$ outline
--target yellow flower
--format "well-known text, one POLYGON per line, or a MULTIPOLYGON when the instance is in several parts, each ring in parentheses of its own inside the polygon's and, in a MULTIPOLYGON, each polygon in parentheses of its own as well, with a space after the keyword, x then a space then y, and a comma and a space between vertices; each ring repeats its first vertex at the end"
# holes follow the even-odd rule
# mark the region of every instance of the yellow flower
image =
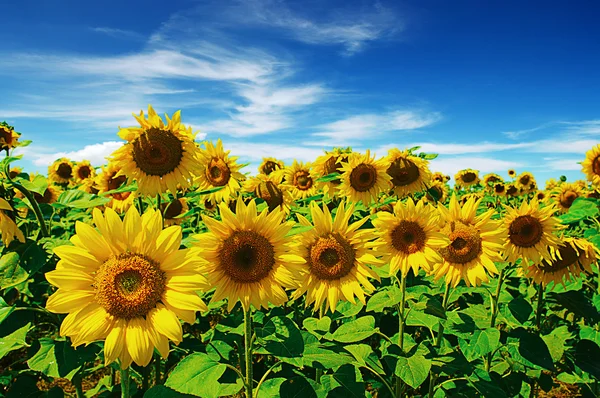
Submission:
POLYGON ((465 169, 458 172, 454 177, 455 181, 455 185, 459 187, 466 188, 471 186, 476 185, 480 182, 477 170, 469 169, 465 169))
POLYGON ((551 194, 551 198, 557 203, 559 210, 563 213, 567 213, 573 203, 578 197, 583 196, 583 191, 578 185, 570 183, 563 183, 552 190, 551 194))
MULTIPOLYGON (((337 149, 328 153, 327 151, 325 155, 320 156, 314 161, 311 175, 314 180, 331 174, 336 173, 341 175, 342 163, 347 161, 349 153, 337 149)), ((338 179, 335 179, 327 182, 317 182, 317 187, 323 191, 324 195, 328 198, 334 197, 342 180, 338 179)))
POLYGON ((50 165, 48 169, 48 179, 52 182, 59 184, 68 184, 72 180, 73 176, 73 163, 69 160, 65 158, 62 158, 57 160, 50 165))
POLYGON ((164 226, 179 225, 186 219, 178 216, 185 214, 189 209, 186 198, 180 198, 178 199, 174 199, 168 202, 162 203, 161 207, 164 219, 164 226))
POLYGON ((431 178, 432 182, 436 183, 434 182, 444 183, 448 181, 446 178, 447 176, 440 172, 433 172, 431 178))
POLYGON ((32 192, 35 200, 39 203, 51 204, 56 202, 62 191, 58 186, 48 185, 43 195, 41 195, 35 192, 32 192))
POLYGON ((493 173, 487 173, 483 178, 483 185, 487 188, 489 188, 497 183, 503 183, 503 181, 502 177, 497 174, 493 173))
POLYGON ((96 173, 94 168, 87 159, 77 163, 74 167, 73 172, 74 178, 77 183, 82 183, 87 180, 94 179, 96 173))
POLYGON ((269 211, 271 211, 277 208, 283 210, 286 214, 290 212, 291 206, 294 200, 290 191, 290 187, 281 183, 282 174, 274 172, 268 175, 262 174, 249 178, 244 184, 244 191, 251 192, 257 197, 265 201, 268 207, 269 211))
POLYGON ((2 241, 5 247, 8 247, 12 241, 16 238, 22 243, 26 241, 23 233, 18 227, 13 219, 9 214, 13 209, 8 202, 4 199, 0 197, 0 232, 2 236, 2 241))
POLYGON ((582 167, 582 171, 586 176, 589 181, 596 187, 600 187, 600 143, 588 151, 587 150, 585 160, 581 163, 582 167))
POLYGON ((300 214, 296 214, 301 225, 315 227, 302 234, 299 240, 300 255, 306 260, 305 273, 298 289, 293 293, 292 298, 297 299, 307 292, 306 305, 314 304, 314 311, 318 310, 326 302, 325 310, 329 309, 334 312, 340 300, 356 303, 355 297, 365 305, 365 293, 369 293, 375 290, 368 278, 379 279, 377 274, 371 269, 369 265, 380 265, 384 262, 376 258, 373 248, 376 244, 369 242, 372 238, 374 230, 370 229, 358 229, 368 220, 368 216, 349 225, 349 221, 354 211, 354 206, 341 202, 333 219, 326 205, 321 209, 315 202, 310 202, 310 209, 313 223, 300 214))
POLYGON ((15 131, 13 126, 11 126, 4 122, 0 123, 0 150, 8 150, 13 148, 17 146, 20 134, 15 131))
POLYGON ((425 190, 430 184, 431 180, 431 173, 428 167, 428 161, 419 157, 409 154, 408 150, 401 151, 397 148, 393 148, 388 151, 387 162, 388 164, 387 173, 391 178, 391 182, 393 186, 393 192, 400 197, 404 197, 411 194, 425 190))
POLYGON ((205 142, 206 150, 201 150, 201 158, 200 171, 195 180, 199 185, 198 191, 202 191, 216 188, 220 189, 207 195, 208 199, 215 203, 227 202, 232 198, 237 197, 241 184, 245 177, 239 172, 240 166, 236 163, 237 157, 229 157, 230 151, 224 151, 222 142, 219 138, 216 145, 209 141, 205 142))
POLYGON ((283 161, 277 159, 272 157, 265 157, 262 162, 258 169, 260 174, 269 175, 273 172, 275 172, 279 170, 283 170, 285 166, 283 161))
POLYGON ((516 175, 516 171, 513 169, 509 169, 508 172, 508 176, 512 178, 514 178, 516 175))
POLYGON ((532 184, 535 184, 535 180, 533 176, 530 172, 522 172, 517 178, 515 183, 516 187, 520 189, 521 191, 522 192, 527 193, 531 191, 532 190, 537 190, 537 186, 532 186, 532 184))
POLYGON ((549 191, 561 184, 561 181, 558 181, 553 178, 551 178, 547 180, 545 185, 545 189, 549 191))
POLYGON ((391 187, 391 177, 387 172, 389 164, 386 158, 382 158, 376 161, 371 157, 369 149, 364 155, 357 153, 352 153, 347 162, 342 163, 342 174, 341 178, 342 182, 339 188, 340 195, 343 195, 351 201, 356 203, 360 201, 366 206, 377 200, 378 195, 382 192, 388 191, 391 187))
POLYGON ((512 183, 511 183, 506 186, 506 196, 515 197, 520 195, 520 190, 512 183))
POLYGON ((133 115, 141 127, 122 128, 118 133, 121 138, 128 142, 114 152, 109 160, 115 163, 115 167, 120 171, 117 177, 123 175, 138 182, 138 194, 153 196, 168 190, 175 194, 179 185, 183 189, 190 187, 192 176, 198 171, 199 165, 198 161, 200 152, 194 140, 195 135, 190 127, 185 128, 180 119, 180 110, 174 113, 171 120, 166 114, 167 125, 156 113, 153 108, 149 105, 147 119, 142 110, 139 116, 133 115))
POLYGON ((178 318, 190 323, 195 322, 195 313, 198 309, 206 312, 207 308, 196 292, 208 288, 205 277, 199 272, 201 260, 188 249, 180 250, 182 235, 179 225, 163 229, 161 213, 151 209, 141 216, 133 206, 122 221, 112 209, 106 209, 104 214, 96 208, 92 211, 97 230, 85 223, 76 222, 76 235, 71 238, 72 246, 67 245, 55 248, 54 252, 60 259, 55 270, 46 274, 47 280, 59 289, 47 300, 46 308, 51 312, 68 314, 61 325, 60 334, 71 338, 73 345, 77 346, 104 339, 104 354, 106 365, 118 359, 122 368, 126 368, 133 362, 144 367, 151 361, 155 347, 165 359, 169 352, 169 339, 177 344, 182 341, 182 328, 178 318))
POLYGON ((294 159, 293 164, 285 168, 283 172, 284 180, 284 184, 290 191, 295 200, 304 199, 316 195, 317 193, 315 182, 311 174, 311 164, 300 162, 294 159))
POLYGON ((497 196, 505 196, 507 193, 506 185, 502 182, 498 182, 493 185, 492 190, 493 194, 497 196))
POLYGON ((545 202, 547 198, 547 195, 545 191, 539 190, 538 190, 535 195, 534 198, 535 198, 540 202, 545 202))
POLYGON ((431 187, 430 185, 425 195, 423 198, 426 203, 437 203, 444 204, 448 198, 449 193, 449 189, 448 184, 436 181, 433 181, 431 187), (437 202, 434 198, 429 191, 436 191, 437 202))
POLYGON ((198 257, 204 259, 206 263, 202 271, 208 278, 210 284, 216 288, 211 301, 216 302, 227 298, 229 312, 239 300, 245 310, 249 310, 251 304, 256 308, 268 308, 270 302, 277 306, 285 303, 288 298, 284 288, 297 288, 304 260, 295 253, 291 237, 286 236, 295 222, 283 222, 285 213, 277 208, 270 212, 265 208, 258 216, 254 199, 246 207, 241 197, 237 199, 235 215, 229 208, 227 203, 218 204, 222 221, 204 216, 202 217, 209 232, 195 236, 194 246, 198 257))
MULTIPOLYGON (((116 163, 111 163, 106 167, 102 167, 102 173, 97 176, 95 181, 98 192, 98 195, 103 195, 105 192, 115 190, 119 188, 126 183, 127 177, 119 174, 119 169, 116 163)), ((120 213, 127 211, 133 204, 136 196, 136 192, 121 192, 108 194, 111 199, 105 206, 111 208, 120 213)))

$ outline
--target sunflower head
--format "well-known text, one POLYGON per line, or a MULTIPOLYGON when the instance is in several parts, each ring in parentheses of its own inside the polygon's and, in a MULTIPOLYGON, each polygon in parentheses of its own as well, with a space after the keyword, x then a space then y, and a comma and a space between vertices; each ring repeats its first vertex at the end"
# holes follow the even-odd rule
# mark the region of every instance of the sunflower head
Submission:
POLYGON ((294 199, 304 199, 313 196, 317 194, 317 186, 313 177, 314 173, 311 173, 311 169, 312 165, 309 163, 298 162, 295 158, 292 165, 285 168, 283 173, 285 189, 289 189, 289 191, 292 195, 294 199))
POLYGON ((229 156, 230 151, 224 151, 223 144, 219 138, 215 146, 211 141, 204 142, 206 149, 201 152, 201 172, 197 176, 196 181, 199 185, 199 191, 214 189, 218 189, 209 194, 208 198, 215 203, 228 202, 231 198, 235 198, 241 187, 241 183, 244 177, 239 171, 241 166, 237 164, 237 157, 233 157, 229 156))
POLYGON ((503 182, 503 179, 497 174, 493 173, 489 173, 484 176, 483 181, 483 185, 486 187, 494 186, 495 184, 503 182))
POLYGON ((509 169, 507 173, 508 173, 508 176, 512 178, 516 177, 516 171, 513 169, 509 169))
POLYGON ((84 160, 78 163, 74 166, 73 171, 73 175, 75 182, 79 183, 83 183, 85 181, 90 179, 94 179, 96 174, 95 169, 88 160, 84 160))
POLYGON ((549 191, 560 185, 561 182, 553 178, 551 178, 547 180, 545 184, 545 189, 549 191))
MULTIPOLYGON (((115 190, 127 183, 127 177, 121 174, 117 164, 115 163, 109 163, 107 167, 102 167, 102 171, 95 179, 95 189, 97 189, 99 195, 105 194, 106 192, 115 190)), ((135 192, 119 192, 107 194, 112 200, 105 205, 120 213, 127 211, 132 205, 136 196, 135 192)))
MULTIPOLYGON (((340 150, 333 150, 335 151, 328 152, 320 156, 314 161, 312 171, 314 180, 335 173, 337 174, 341 174, 342 166, 342 162, 347 162, 349 154, 341 152, 340 150)), ((333 197, 335 194, 341 182, 340 178, 325 182, 317 182, 318 187, 322 189, 324 194, 328 197, 333 197)))
POLYGON ((583 196, 583 191, 579 185, 571 183, 563 183, 557 187, 552 190, 551 197, 557 204, 560 211, 564 213, 568 212, 573 203, 578 197, 583 196))
POLYGON ((0 122, 0 149, 9 151, 8 150, 13 148, 18 145, 18 139, 21 135, 15 131, 13 126, 8 125, 6 122, 0 122))
POLYGON ((511 197, 515 197, 520 195, 520 191, 518 187, 515 184, 511 183, 506 186, 506 195, 511 197))
POLYGON ((260 174, 247 180, 244 185, 244 189, 248 192, 252 192, 256 197, 265 201, 268 207, 269 211, 279 208, 289 214, 291 203, 293 202, 293 198, 290 192, 289 186, 281 184, 281 174, 273 173, 268 176, 260 174))
POLYGON ((477 170, 469 169, 465 169, 458 172, 454 177, 456 186, 460 187, 465 188, 476 185, 480 182, 479 175, 477 170))
POLYGON ((438 182, 442 183, 446 182, 446 177, 443 173, 439 172, 434 172, 433 174, 432 172, 431 180, 433 183, 438 182))
POLYGON ((428 166, 428 161, 417 156, 412 155, 408 150, 401 151, 395 147, 389 150, 387 158, 388 167, 386 171, 390 178, 391 183, 393 187, 394 193, 402 197, 414 193, 425 190, 430 183, 432 176, 428 166))
POLYGON ((65 158, 60 158, 51 164, 48 169, 48 176, 49 180, 58 184, 65 185, 69 183, 73 178, 73 163, 69 160, 65 158))
POLYGON ((596 187, 600 187, 600 143, 588 151, 584 160, 581 164, 582 164, 582 171, 586 176, 588 180, 596 187))
POLYGON ((535 180, 533 176, 530 172, 522 172, 516 179, 515 184, 521 191, 525 193, 529 192, 532 188, 532 184, 534 184, 533 189, 537 190, 537 186, 535 180))
POLYGON ((504 183, 502 182, 498 183, 495 183, 492 188, 492 191, 494 195, 498 196, 502 196, 506 195, 506 187, 504 183))
POLYGON ((429 186, 423 199, 427 202, 435 203, 440 202, 438 203, 444 204, 448 198, 449 193, 449 189, 447 184, 442 182, 438 182, 434 182, 429 186))
POLYGON ((539 190, 538 190, 534 196, 534 198, 540 202, 542 202, 546 200, 547 199, 547 195, 545 191, 539 190))
POLYGON ((352 153, 347 162, 342 163, 342 182, 339 189, 341 193, 354 202, 362 201, 363 204, 367 206, 377 199, 379 193, 387 191, 390 187, 390 176, 386 171, 389 166, 386 158, 376 160, 371 157, 369 149, 364 155, 357 153, 352 153))
POLYGON ((57 202, 58 198, 62 191, 59 187, 51 184, 50 183, 42 195, 36 192, 32 192, 35 200, 39 203, 51 204, 57 202))
POLYGON ((165 226, 175 225, 179 225, 186 219, 180 216, 185 214, 189 209, 186 198, 180 198, 178 199, 174 199, 168 202, 162 203, 161 207, 164 219, 165 226))
POLYGON ((13 209, 11 205, 4 199, 0 197, 0 233, 2 241, 5 247, 8 247, 13 240, 17 238, 20 243, 25 243, 25 238, 23 233, 18 227, 15 222, 13 214, 13 209))
POLYGON ((258 169, 260 174, 269 175, 273 172, 280 170, 283 170, 285 166, 283 161, 277 159, 272 157, 263 158, 262 162, 258 169))

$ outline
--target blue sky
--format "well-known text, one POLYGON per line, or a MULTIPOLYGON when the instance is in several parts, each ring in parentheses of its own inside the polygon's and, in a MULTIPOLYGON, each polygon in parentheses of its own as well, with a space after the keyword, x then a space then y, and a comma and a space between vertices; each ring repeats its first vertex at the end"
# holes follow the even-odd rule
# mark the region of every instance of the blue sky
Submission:
POLYGON ((119 145, 118 128, 136 124, 131 115, 152 104, 159 114, 182 109, 182 119, 208 139, 222 138, 226 147, 250 165, 247 170, 253 172, 263 156, 310 161, 330 147, 351 145, 358 150, 370 149, 383 156, 388 148, 421 145, 424 150, 441 154, 430 167, 450 174, 467 167, 506 175, 507 168, 532 171, 540 182, 564 174, 570 181, 582 177, 579 164, 587 150, 599 142, 600 130, 600 30, 596 20, 600 7, 595 1, 564 2, 394 1, 201 1, 179 0, 157 3, 130 1, 85 2, 69 0, 27 0, 2 4, 3 24, 0 46, 0 115, 34 143, 23 151, 25 170, 44 170, 50 162, 62 154, 77 160, 87 158, 97 165, 119 145))

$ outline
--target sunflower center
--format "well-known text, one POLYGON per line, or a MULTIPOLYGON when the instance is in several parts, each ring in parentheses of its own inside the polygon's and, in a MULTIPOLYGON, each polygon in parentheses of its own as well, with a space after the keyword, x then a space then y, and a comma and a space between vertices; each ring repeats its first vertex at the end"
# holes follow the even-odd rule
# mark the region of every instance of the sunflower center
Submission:
POLYGON ((57 171, 57 175, 64 179, 70 179, 72 176, 72 168, 69 164, 63 163, 61 163, 58 167, 56 173, 57 171))
POLYGON ((355 265, 355 251, 348 241, 336 233, 320 237, 309 247, 309 253, 308 264, 313 275, 322 280, 337 280, 349 274, 355 265))
POLYGON ((350 184, 356 191, 361 192, 365 192, 372 188, 375 184, 377 179, 377 171, 375 167, 369 164, 362 163, 353 169, 350 175, 350 184))
POLYGON ((407 159, 400 158, 393 161, 389 167, 388 166, 387 173, 392 177, 391 180, 394 186, 405 186, 410 184, 418 180, 420 173, 419 169, 414 162, 407 159))
POLYGON ((513 196, 517 194, 518 193, 518 189, 514 186, 512 185, 507 189, 506 193, 511 196, 513 196))
POLYGON ((565 208, 570 208, 575 200, 579 196, 576 192, 572 191, 565 191, 560 197, 560 201, 561 205, 565 208))
POLYGON ((477 176, 475 173, 471 172, 467 172, 463 174, 462 178, 463 182, 468 183, 474 182, 477 178, 477 176))
POLYGON ((440 250, 440 254, 444 257, 445 260, 451 263, 465 264, 477 258, 482 250, 482 240, 478 231, 473 226, 465 224, 459 221, 452 221, 441 231, 447 234, 451 242, 448 246, 440 250))
POLYGON ((392 246, 397 250, 407 254, 412 254, 418 252, 425 246, 426 234, 422 227, 417 222, 413 221, 402 220, 391 232, 391 238, 392 246))
POLYGON ((263 167, 263 170, 264 174, 268 175, 275 171, 279 169, 279 164, 275 162, 271 161, 266 161, 263 167))
POLYGON ((500 194, 504 192, 505 190, 505 185, 503 184, 497 184, 495 185, 494 186, 494 192, 498 194, 500 194))
POLYGON ((275 265, 275 253, 272 245, 267 238, 253 231, 236 231, 224 241, 219 253, 220 265, 223 272, 234 281, 240 283, 252 283, 259 282, 269 274, 275 265))
POLYGON ((262 199, 267 203, 269 211, 271 211, 279 206, 283 203, 283 195, 281 191, 274 183, 270 181, 260 183, 256 190, 257 196, 262 199))
POLYGON ((431 201, 435 201, 435 200, 429 191, 434 191, 436 194, 436 198, 438 198, 438 200, 443 197, 444 192, 442 188, 441 187, 436 185, 432 185, 428 190, 426 193, 426 196, 427 200, 431 201))
POLYGON ((595 175, 600 175, 600 155, 596 157, 595 157, 592 162, 592 169, 595 175))
POLYGON ((579 254, 572 246, 568 244, 564 246, 559 248, 559 252, 556 259, 549 263, 545 260, 542 260, 538 266, 541 271, 547 273, 551 273, 562 270, 568 268, 576 262, 577 262, 579 258, 579 254), (559 255, 561 258, 557 259, 559 255))
POLYGON ((78 177, 81 179, 86 179, 91 175, 91 171, 90 167, 86 166, 83 166, 78 169, 78 177))
POLYGON ((512 221, 509 227, 509 240, 515 245, 521 247, 532 247, 539 243, 543 235, 543 227, 538 219, 530 215, 524 215, 516 218, 512 221))
POLYGON ((211 201, 210 199, 206 199, 204 202, 204 206, 206 210, 211 211, 215 209, 216 208, 216 204, 211 201))
POLYGON ((169 203, 168 203, 164 209, 163 214, 165 219, 172 219, 180 215, 183 209, 183 206, 180 200, 174 200, 169 203))
POLYGON ((160 300, 165 289, 166 276, 157 262, 144 255, 128 252, 109 258, 99 269, 95 277, 94 286, 96 290, 96 300, 108 313, 120 319, 130 319, 145 316, 160 300))
POLYGON ((138 137, 133 143, 133 159, 139 169, 148 175, 162 177, 174 171, 180 164, 183 157, 183 148, 182 143, 172 132, 153 127, 147 130, 138 137))
MULTIPOLYGON (((334 156, 332 156, 325 162, 324 167, 324 176, 329 174, 336 173, 340 174, 340 173, 342 166, 338 161, 340 157, 334 156)), ((336 179, 329 182, 335 185, 338 185, 342 182, 338 179, 336 179)))
MULTIPOLYGON (((117 189, 121 187, 126 181, 126 176, 122 176, 114 177, 115 173, 109 179, 107 185, 109 191, 117 189)), ((120 201, 125 200, 130 196, 132 192, 123 192, 119 193, 114 193, 110 195, 113 198, 120 201)))
POLYGON ((48 188, 44 191, 44 195, 40 195, 39 193, 33 192, 34 198, 38 203, 42 203, 49 204, 52 202, 52 196, 53 198, 52 191, 48 188))
POLYGON ((313 181, 311 177, 309 172, 305 170, 300 170, 295 173, 293 179, 293 184, 297 189, 302 190, 307 190, 311 188, 313 184, 313 181))
POLYGON ((10 146, 12 143, 13 138, 12 134, 10 130, 4 127, 0 127, 0 140, 2 140, 5 145, 2 146, 10 146))

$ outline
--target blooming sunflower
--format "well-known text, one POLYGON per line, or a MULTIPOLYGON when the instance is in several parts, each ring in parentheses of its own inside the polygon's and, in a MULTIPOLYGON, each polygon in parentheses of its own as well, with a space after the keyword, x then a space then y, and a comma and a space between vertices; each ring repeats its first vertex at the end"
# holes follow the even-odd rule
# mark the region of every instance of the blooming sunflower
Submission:
POLYGON ((376 229, 377 242, 381 243, 381 251, 386 254, 381 258, 390 264, 390 276, 395 275, 400 271, 402 278, 406 276, 411 268, 416 276, 421 268, 428 273, 432 271, 432 266, 443 261, 438 250, 447 246, 450 242, 447 236, 439 232, 438 218, 434 208, 419 201, 416 205, 410 197, 406 202, 397 202, 394 207, 393 214, 382 212, 378 213, 373 223, 376 229))
POLYGON ((219 138, 216 145, 209 141, 205 142, 206 150, 201 150, 201 161, 200 172, 196 177, 196 181, 199 185, 199 191, 202 191, 221 187, 220 189, 207 195, 210 200, 217 204, 224 201, 228 202, 230 198, 236 197, 241 187, 241 182, 245 177, 239 172, 240 166, 236 163, 237 157, 229 157, 230 151, 224 151, 222 142, 219 138))
POLYGON ((14 127, 9 125, 5 121, 0 124, 0 150, 5 150, 7 151, 17 146, 20 134, 14 131, 14 127))
POLYGON ((503 181, 502 177, 497 174, 493 173, 489 173, 484 176, 483 181, 483 185, 488 188, 493 185, 497 183, 503 182, 503 181))
POLYGON ((598 253, 598 249, 591 243, 585 239, 579 238, 563 238, 560 246, 550 248, 549 260, 543 260, 539 263, 527 264, 523 263, 520 274, 525 277, 530 278, 536 283, 546 285, 553 281, 555 286, 560 283, 565 285, 565 281, 586 272, 592 273, 591 264, 597 261, 600 257, 598 253))
POLYGON ((440 172, 434 172, 433 174, 432 172, 431 181, 434 182, 440 182, 442 183, 447 182, 446 177, 447 176, 440 172))
POLYGON ((39 203, 51 204, 56 202, 62 191, 58 186, 52 185, 51 184, 45 189, 43 196, 36 192, 32 192, 35 200, 39 203))
POLYGON ((514 178, 516 177, 516 171, 513 169, 509 169, 508 172, 507 171, 509 177, 514 178))
POLYGON ((8 202, 4 199, 0 197, 0 232, 3 243, 5 247, 9 246, 12 241, 16 238, 22 243, 24 243, 25 239, 24 235, 20 229, 19 229, 14 220, 10 215, 13 211, 13 209, 8 202))
POLYGON ((551 178, 547 180, 545 184, 545 189, 547 190, 551 190, 555 188, 556 186, 560 185, 561 181, 557 181, 556 179, 552 178, 551 178))
POLYGON ((270 212, 266 208, 258 215, 254 199, 246 206, 241 197, 237 199, 235 215, 225 202, 218 204, 222 221, 202 216, 209 232, 195 236, 194 246, 198 257, 206 261, 203 271, 212 286, 216 289, 210 302, 216 302, 227 298, 230 312, 239 300, 245 310, 249 310, 250 306, 268 308, 269 304, 282 305, 288 298, 284 288, 297 288, 304 259, 296 254, 292 241, 292 237, 286 236, 294 224, 294 221, 284 222, 285 213, 277 208, 270 212))
POLYGON ((511 183, 507 185, 505 190, 506 192, 506 196, 514 197, 519 196, 520 192, 519 188, 517 188, 515 184, 511 183))
POLYGON ((178 225, 182 223, 186 218, 179 217, 186 213, 189 209, 186 198, 180 198, 178 199, 174 199, 168 202, 162 203, 161 207, 164 219, 164 226, 178 225))
POLYGON ((492 188, 492 191, 494 195, 499 196, 505 196, 506 194, 506 185, 502 182, 498 182, 500 183, 495 183, 492 188))
POLYGON ((269 175, 273 172, 280 170, 283 170, 285 166, 283 161, 277 159, 272 157, 263 158, 262 162, 258 169, 260 174, 269 175))
POLYGON ((190 323, 195 322, 195 311, 208 309, 196 292, 209 288, 204 277, 199 271, 202 260, 188 249, 180 250, 182 235, 179 225, 162 229, 162 218, 160 213, 151 209, 141 216, 134 207, 130 207, 123 221, 110 207, 103 213, 95 207, 93 211, 93 220, 98 230, 84 223, 76 222, 76 235, 70 239, 74 246, 66 245, 55 248, 54 252, 60 259, 55 270, 46 274, 47 280, 59 289, 47 300, 46 308, 53 313, 68 313, 60 328, 60 335, 70 337, 74 346, 104 339, 104 356, 107 364, 119 359, 122 369, 126 368, 133 362, 144 367, 150 362, 155 346, 165 359, 169 352, 169 339, 177 344, 182 341, 182 328, 178 318, 190 323))
POLYGON ((284 180, 284 184, 290 191, 295 200, 302 199, 313 196, 317 194, 317 188, 314 180, 311 174, 311 163, 305 163, 294 160, 291 166, 286 167, 283 172, 284 180))
POLYGON ((13 179, 20 175, 23 171, 23 169, 21 167, 11 167, 9 171, 9 176, 12 180, 13 179))
POLYGON ((508 233, 508 239, 503 250, 507 260, 514 263, 517 259, 522 258, 527 264, 530 260, 537 264, 543 259, 550 261, 549 253, 549 248, 556 248, 560 243, 560 239, 552 233, 560 230, 562 226, 559 219, 553 216, 558 210, 555 205, 541 207, 537 199, 533 199, 528 203, 525 199, 519 208, 505 207, 506 212, 503 219, 504 225, 508 233))
POLYGON ((388 151, 387 160, 388 167, 386 171, 390 177, 393 188, 393 192, 400 197, 425 190, 431 181, 431 173, 428 166, 428 161, 417 156, 411 155, 408 150, 401 151, 397 148, 393 148, 388 151))
MULTIPOLYGON (((101 172, 96 178, 96 186, 98 190, 98 194, 101 195, 108 191, 116 190, 126 183, 128 177, 120 174, 117 164, 113 163, 109 163, 107 167, 103 167, 101 172)), ((111 199, 111 201, 104 205, 120 213, 127 211, 133 204, 136 196, 136 192, 121 192, 108 194, 111 199)))
POLYGON ((455 180, 455 184, 459 187, 466 188, 478 184, 480 181, 477 170, 469 169, 465 169, 460 171, 456 174, 454 178, 455 180))
POLYGON ((535 198, 540 202, 546 201, 547 197, 546 191, 538 190, 534 196, 534 198, 535 198))
POLYGON ((87 180, 95 178, 96 173, 94 168, 87 159, 79 162, 74 166, 73 171, 74 178, 77 183, 82 183, 87 180))
POLYGON ((349 156, 348 162, 342 162, 342 174, 341 178, 342 182, 339 188, 340 193, 352 201, 356 203, 360 200, 367 207, 372 201, 376 201, 379 193, 387 191, 391 186, 390 182, 391 178, 387 172, 389 164, 386 158, 382 158, 376 161, 370 156, 370 152, 368 149, 365 154, 353 153, 349 156))
POLYGON ((375 257, 376 253, 373 248, 378 245, 370 241, 374 231, 370 229, 358 229, 369 219, 366 217, 349 225, 349 221, 354 211, 354 206, 341 202, 337 208, 333 221, 328 207, 324 204, 322 209, 314 202, 310 202, 310 209, 313 223, 301 215, 297 215, 300 224, 306 226, 314 226, 314 228, 302 234, 299 240, 300 255, 306 260, 305 273, 298 289, 293 293, 292 298, 297 299, 307 292, 306 305, 314 304, 314 311, 319 310, 326 301, 325 310, 329 309, 334 312, 340 300, 356 303, 355 297, 365 305, 365 293, 369 293, 375 290, 368 277, 379 280, 378 275, 371 269, 369 265, 380 265, 385 263, 375 257))
POLYGON ((73 176, 73 163, 69 160, 65 158, 61 158, 52 163, 48 168, 48 179, 52 182, 59 184, 66 185, 72 180, 73 176))
POLYGON ((281 183, 281 174, 275 173, 271 173, 270 175, 260 174, 255 177, 249 178, 244 184, 244 189, 248 192, 252 192, 259 198, 265 201, 268 207, 269 211, 279 208, 287 213, 289 213, 294 200, 288 186, 281 183))
POLYGON ((434 181, 428 189, 424 198, 426 202, 440 203, 443 204, 445 203, 448 197, 449 193, 449 188, 445 183, 434 181), (437 202, 431 194, 431 191, 434 191, 437 198, 437 202))
POLYGON ((581 163, 582 167, 582 171, 586 176, 589 181, 596 187, 600 187, 600 143, 588 151, 587 150, 585 160, 581 163))
MULTIPOLYGON (((347 161, 349 155, 350 154, 339 149, 335 149, 320 156, 314 161, 312 169, 312 176, 314 180, 334 173, 341 174, 342 167, 342 163, 347 161)), ((333 197, 335 194, 341 182, 340 178, 325 182, 317 182, 317 187, 322 190, 326 197, 333 197)))
POLYGON ((438 207, 442 218, 442 233, 449 237, 451 244, 439 250, 444 261, 435 266, 433 272, 436 281, 445 276, 446 283, 455 287, 463 278, 468 286, 476 286, 489 280, 487 274, 497 274, 497 269, 493 261, 503 261, 500 252, 505 244, 506 232, 501 222, 490 219, 495 211, 491 209, 477 217, 476 212, 481 200, 471 198, 462 208, 454 194, 450 201, 449 210, 442 206, 438 207))
POLYGON ((109 160, 114 163, 119 171, 118 176, 124 175, 137 181, 139 194, 146 195, 155 195, 169 190, 175 195, 178 184, 184 189, 189 187, 192 177, 199 169, 199 157, 200 151, 194 140, 195 135, 190 127, 186 127, 181 123, 180 110, 174 113, 172 119, 165 115, 167 121, 166 125, 149 104, 147 119, 142 110, 139 116, 133 115, 141 126, 120 129, 119 136, 128 142, 113 153, 109 160))
POLYGON ((553 189, 551 194, 551 198, 556 201, 561 212, 564 213, 568 212, 573 203, 578 197, 583 196, 583 191, 578 185, 570 183, 564 183, 553 189))
POLYGON ((529 172, 522 172, 517 178, 515 182, 515 184, 518 188, 524 192, 529 192, 531 188, 531 183, 535 183, 535 180, 533 175, 529 172))
POLYGON ((217 209, 217 204, 209 199, 205 199, 203 202, 204 207, 205 211, 212 213, 216 211, 217 209))

